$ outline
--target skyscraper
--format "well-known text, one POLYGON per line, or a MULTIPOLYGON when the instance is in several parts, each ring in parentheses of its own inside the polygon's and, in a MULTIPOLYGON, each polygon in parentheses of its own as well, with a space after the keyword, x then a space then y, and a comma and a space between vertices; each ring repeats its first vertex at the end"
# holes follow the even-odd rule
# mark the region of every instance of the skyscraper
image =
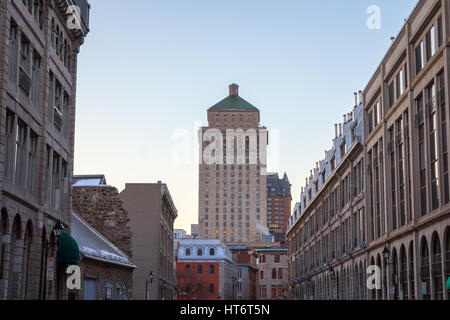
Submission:
POLYGON ((261 236, 266 233, 267 220, 266 211, 266 165, 267 131, 265 127, 260 127, 260 113, 258 109, 239 96, 239 86, 232 83, 229 87, 229 96, 212 107, 208 109, 208 126, 200 128, 199 136, 201 155, 199 167, 199 228, 200 238, 219 239, 228 244, 238 243, 261 242, 261 236))

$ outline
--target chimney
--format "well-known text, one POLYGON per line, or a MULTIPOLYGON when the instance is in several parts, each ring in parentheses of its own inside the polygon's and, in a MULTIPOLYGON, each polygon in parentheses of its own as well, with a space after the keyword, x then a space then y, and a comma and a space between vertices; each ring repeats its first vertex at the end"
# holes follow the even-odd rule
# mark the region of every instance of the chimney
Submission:
POLYGON ((347 116, 345 113, 343 116, 343 123, 345 124, 347 121, 347 116))
POLYGON ((303 195, 304 191, 304 187, 301 187, 301 192, 303 195))
POLYGON ((354 92, 355 106, 355 107, 358 106, 358 93, 356 92, 354 92))
POLYGON ((339 136, 342 136, 343 132, 342 128, 342 124, 339 124, 339 136))
POLYGON ((310 170, 310 178, 313 178, 313 170, 310 170))
POLYGON ((238 85, 233 83, 229 87, 229 96, 239 96, 239 87, 238 85))
POLYGON ((308 178, 305 178, 306 184, 307 187, 308 185, 308 178))
POLYGON ((361 90, 359 90, 359 104, 362 104, 363 102, 363 94, 361 90))
POLYGON ((316 170, 319 170, 319 162, 316 162, 316 170))
POLYGON ((347 119, 349 121, 353 121, 353 114, 351 111, 349 114, 348 112, 347 119))
POLYGON ((335 140, 338 136, 338 124, 335 124, 335 140))

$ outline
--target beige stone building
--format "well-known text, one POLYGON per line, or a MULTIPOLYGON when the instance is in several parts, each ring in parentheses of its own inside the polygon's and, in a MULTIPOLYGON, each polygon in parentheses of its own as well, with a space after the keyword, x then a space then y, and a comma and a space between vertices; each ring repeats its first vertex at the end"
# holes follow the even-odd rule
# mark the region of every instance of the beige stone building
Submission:
POLYGON ((280 247, 272 246, 273 247, 260 248, 255 250, 258 256, 257 263, 258 272, 257 281, 256 294, 257 300, 283 300, 287 298, 288 267, 288 257, 287 253, 288 249, 284 247, 280 247))
POLYGON ((69 231, 71 217, 70 204, 73 163, 77 66, 77 56, 89 28, 89 3, 85 0, 52 1, 48 0, 28 1, 0 1, 0 92, 1 119, 0 154, 0 203, 1 207, 0 226, 0 299, 67 299, 67 291, 64 285, 64 265, 56 266, 55 277, 49 279, 47 271, 48 261, 56 257, 58 250, 53 227, 60 223, 69 231), (79 5, 81 16, 75 25, 69 24, 68 5, 79 5))
MULTIPOLYGON (((290 221, 289 240, 291 297, 295 299, 310 297, 317 299, 401 299, 436 300, 449 299, 450 255, 450 207, 448 142, 450 138, 449 121, 449 71, 450 2, 446 0, 421 0, 416 6, 369 82, 362 95, 364 127, 364 188, 361 194, 364 198, 361 219, 346 219, 347 207, 338 206, 335 219, 330 208, 325 207, 325 217, 316 229, 307 221, 314 221, 314 213, 322 201, 322 194, 332 180, 310 198, 306 196, 306 207, 300 206, 290 221), (380 287, 373 289, 366 286, 367 266, 377 266, 380 270, 380 287), (312 245, 330 229, 338 231, 321 246, 312 245)), ((339 203, 344 195, 338 191, 346 188, 339 167, 330 174, 336 175, 339 203)), ((351 197, 350 211, 357 214, 359 206, 351 197)), ((352 180, 350 191, 355 187, 352 180)))
POLYGON ((173 226, 177 215, 177 211, 166 184, 159 182, 155 184, 126 184, 125 189, 119 194, 130 219, 129 223, 132 234, 133 261, 137 267, 133 274, 133 300, 171 300, 175 297, 176 281, 174 265, 174 245, 173 226))
POLYGON ((202 161, 199 166, 199 234, 201 239, 219 239, 228 244, 233 244, 253 242, 260 242, 267 228, 266 193, 266 162, 267 132, 266 128, 260 126, 260 114, 259 110, 240 97, 237 84, 231 84, 229 88, 229 96, 212 107, 208 109, 208 126, 199 130, 202 161))

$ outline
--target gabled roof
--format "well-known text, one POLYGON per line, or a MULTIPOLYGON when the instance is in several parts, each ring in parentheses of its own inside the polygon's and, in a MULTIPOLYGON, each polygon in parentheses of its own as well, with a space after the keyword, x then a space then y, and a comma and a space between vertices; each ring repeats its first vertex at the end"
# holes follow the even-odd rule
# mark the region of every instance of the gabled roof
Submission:
POLYGON ((258 111, 258 109, 242 98, 240 96, 236 95, 230 95, 215 105, 210 108, 209 110, 239 110, 258 111))
POLYGON ((76 241, 80 249, 81 256, 100 261, 124 266, 132 268, 136 268, 136 266, 131 262, 129 257, 108 240, 74 212, 72 212, 71 227, 71 235, 76 241))

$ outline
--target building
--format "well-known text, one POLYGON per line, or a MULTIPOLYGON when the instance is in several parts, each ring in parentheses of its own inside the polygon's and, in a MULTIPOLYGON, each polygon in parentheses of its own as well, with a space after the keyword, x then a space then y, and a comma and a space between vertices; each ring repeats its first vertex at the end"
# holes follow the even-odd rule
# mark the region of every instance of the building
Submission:
MULTIPOLYGON (((0 41, 2 45, 0 51, 0 104, 1 108, 0 169, 1 208, 0 223, 0 299, 14 300, 19 299, 67 299, 68 293, 64 285, 65 274, 63 262, 57 267, 59 276, 52 281, 47 278, 47 262, 56 258, 56 253, 60 254, 53 229, 61 224, 69 231, 71 222, 70 200, 71 194, 71 179, 73 168, 75 112, 77 68, 77 55, 89 30, 89 3, 85 0, 47 1, 2 1, 0 5, 0 41), (69 5, 79 5, 81 16, 74 25, 68 23, 67 9, 69 5)), ((64 240, 70 237, 67 233, 64 240)))
POLYGON ((132 235, 133 261, 137 267, 133 275, 133 300, 173 300, 175 293, 176 283, 174 265, 174 253, 173 225, 178 213, 166 184, 159 182, 155 184, 126 184, 125 188, 119 195, 129 216, 132 235))
MULTIPOLYGON (((448 169, 449 113, 449 68, 450 2, 445 0, 420 0, 416 6, 364 90, 362 96, 364 129, 363 160, 364 191, 349 204, 357 219, 346 220, 348 204, 344 206, 325 207, 325 218, 318 228, 313 228, 310 222, 321 202, 323 192, 329 193, 331 181, 337 180, 341 191, 336 194, 339 203, 346 199, 345 184, 339 167, 348 163, 339 164, 332 175, 338 172, 338 176, 320 188, 319 194, 312 198, 306 197, 306 206, 302 206, 291 218, 288 234, 289 242, 291 293, 293 298, 302 299, 309 296, 315 299, 333 299, 434 300, 449 299, 450 289, 446 285, 450 276, 450 215, 448 169), (366 271, 368 266, 377 266, 381 271, 381 289, 369 290, 366 285, 366 271), (331 238, 325 238, 325 246, 313 246, 316 241, 329 233, 331 228, 331 238), (362 215, 358 213, 360 202, 363 197, 362 215)), ((354 190, 356 184, 352 181, 350 190, 354 190)))
POLYGON ((191 236, 193 239, 198 238, 199 234, 199 225, 197 224, 191 224, 191 236))
MULTIPOLYGON (((366 246, 366 239, 363 226, 366 224, 364 194, 364 134, 363 107, 355 94, 355 106, 350 114, 344 115, 344 124, 335 125, 335 138, 331 149, 325 152, 325 158, 319 162, 306 180, 306 186, 302 188, 300 199, 291 218, 288 232, 289 254, 289 262, 290 298, 310 300, 320 298, 327 299, 333 297, 337 294, 329 275, 330 268, 334 268, 336 275, 343 274, 348 267, 356 265, 361 268, 365 268, 363 261, 355 260, 357 254, 364 251, 366 246), (311 276, 318 273, 317 277, 311 276)), ((339 290, 344 291, 348 286, 339 282, 339 290)))
POLYGON ((212 107, 208 109, 208 126, 199 129, 202 159, 199 166, 199 238, 214 239, 219 239, 228 244, 235 244, 260 241, 267 223, 266 214, 266 169, 267 129, 260 126, 260 111, 239 96, 239 85, 233 84, 229 86, 229 96, 212 107))
POLYGON ((236 296, 235 290, 237 283, 235 275, 236 271, 236 267, 230 250, 217 239, 189 239, 180 241, 176 271, 178 287, 178 300, 234 300, 236 296))
POLYGON ((280 179, 277 173, 267 174, 267 225, 271 233, 275 238, 274 240, 278 242, 285 239, 288 223, 291 213, 291 204, 292 200, 291 191, 291 185, 286 173, 284 175, 282 179, 280 179))
POLYGON ((174 240, 176 241, 182 239, 187 239, 188 237, 188 236, 185 230, 181 229, 174 229, 174 240))
POLYGON ((129 257, 132 258, 133 254, 132 249, 132 235, 129 222, 129 215, 122 202, 117 188, 107 184, 106 179, 104 175, 78 175, 73 177, 72 196, 72 210, 96 230, 115 245, 129 257))
POLYGON ((82 300, 130 300, 132 297, 132 286, 133 272, 136 266, 131 262, 130 258, 91 226, 78 215, 72 212, 71 227, 71 235, 78 244, 81 257, 80 267, 81 271, 81 290, 73 292, 73 299, 82 300))
POLYGON ((257 256, 255 251, 245 246, 239 245, 231 246, 227 247, 232 251, 233 259, 236 264, 236 279, 237 283, 235 292, 237 300, 256 300, 257 276, 258 272, 257 265, 257 256))
POLYGON ((284 247, 279 247, 273 246, 269 247, 256 249, 256 253, 258 256, 258 260, 257 265, 259 274, 257 280, 257 300, 285 300, 287 297, 288 269, 288 249, 284 247))

